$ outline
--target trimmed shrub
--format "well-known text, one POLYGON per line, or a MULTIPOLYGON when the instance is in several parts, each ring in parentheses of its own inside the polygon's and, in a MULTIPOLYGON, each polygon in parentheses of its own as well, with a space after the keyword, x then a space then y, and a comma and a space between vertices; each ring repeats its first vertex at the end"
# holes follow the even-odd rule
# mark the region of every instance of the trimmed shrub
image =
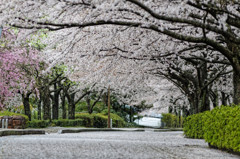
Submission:
POLYGON ((204 131, 203 132, 204 122, 203 118, 205 114, 206 113, 198 113, 200 114, 195 114, 187 117, 184 121, 184 126, 183 130, 186 137, 192 138, 203 139, 204 131))
POLYGON ((130 128, 142 128, 144 126, 141 126, 133 122, 134 123, 126 122, 125 121, 125 126, 123 127, 130 128))
POLYGON ((122 118, 116 114, 112 114, 112 112, 110 115, 112 119, 113 124, 112 122, 113 126, 114 127, 124 127, 125 126, 125 122, 123 118, 122 118))
POLYGON ((164 122, 166 127, 171 128, 181 127, 182 122, 182 116, 180 120, 181 120, 180 124, 179 121, 179 117, 173 114, 169 113, 164 113, 162 114, 163 118, 162 117, 161 121, 164 122))
MULTIPOLYGON (((50 126, 72 127, 79 126, 90 127, 103 128, 107 127, 108 116, 105 115, 100 113, 96 114, 80 113, 75 115, 75 120, 66 119, 54 120, 51 122, 47 120, 46 121, 42 120, 34 120, 29 123, 29 127, 34 128, 44 128, 50 126)), ((113 127, 124 127, 125 125, 125 123, 123 119, 117 115, 115 114, 111 114, 112 121, 113 123, 113 127)))
POLYGON ((93 126, 97 128, 103 128, 107 127, 108 118, 109 117, 102 114, 98 113, 99 114, 94 114, 94 125, 93 126))
POLYGON ((230 106, 222 106, 212 110, 209 114, 206 114, 204 129, 205 133, 204 134, 204 138, 210 145, 218 148, 223 149, 231 150, 236 152, 240 152, 240 106, 228 107, 230 106))
POLYGON ((204 113, 193 115, 188 117, 185 122, 184 127, 184 133, 187 137, 198 138, 204 138, 206 142, 208 142, 210 146, 215 147, 221 149, 237 152, 240 152, 240 106, 232 106, 234 107, 226 106, 223 106, 215 108, 213 110, 204 112, 204 113))
POLYGON ((70 120, 66 119, 62 119, 58 120, 53 120, 52 123, 54 126, 68 127, 83 126, 83 120, 81 119, 72 120, 68 119, 70 120))
POLYGON ((83 120, 82 123, 83 121, 83 126, 88 127, 93 127, 93 122, 94 118, 93 114, 85 113, 78 113, 80 114, 75 114, 75 119, 82 119, 83 120))
MULTIPOLYGON (((83 126, 89 127, 93 127, 102 128, 107 127, 108 116, 102 113, 93 114, 83 113, 78 113, 80 114, 76 114, 75 117, 77 119, 83 119, 83 126)), ((112 121, 113 127, 124 127, 125 125, 125 124, 124 120, 120 117, 118 115, 110 113, 112 114, 110 114, 112 121)))
POLYGON ((29 122, 28 127, 33 128, 45 128, 49 126, 55 126, 68 127, 83 126, 83 120, 81 119, 72 120, 64 119, 60 119, 58 120, 52 120, 51 122, 48 120, 34 120, 29 122))
POLYGON ((48 120, 33 120, 28 123, 28 127, 33 128, 45 128, 49 126, 50 125, 50 121, 48 120))

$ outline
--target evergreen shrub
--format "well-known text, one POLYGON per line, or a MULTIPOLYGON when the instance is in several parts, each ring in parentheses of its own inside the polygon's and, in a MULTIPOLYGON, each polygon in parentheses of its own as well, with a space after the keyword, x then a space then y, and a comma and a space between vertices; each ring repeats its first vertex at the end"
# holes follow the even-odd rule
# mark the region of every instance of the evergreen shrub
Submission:
POLYGON ((222 106, 220 107, 214 108, 213 110, 204 112, 204 113, 193 115, 188 117, 185 122, 184 127, 184 133, 187 137, 198 138, 204 138, 206 142, 208 142, 210 146, 215 147, 221 149, 237 152, 240 152, 240 106, 222 106))
POLYGON ((94 125, 93 126, 97 128, 103 128, 107 127, 108 117, 108 116, 98 113, 99 114, 94 114, 94 125))
MULTIPOLYGON (((50 126, 72 127, 78 126, 89 127, 103 128, 107 127, 108 116, 101 113, 93 114, 84 113, 80 113, 75 115, 75 120, 66 119, 52 120, 51 122, 48 120, 34 120, 29 122, 28 127, 35 128, 44 128, 50 126)), ((124 127, 125 125, 125 123, 123 119, 117 115, 111 113, 111 115, 113 127, 124 127)))
MULTIPOLYGON (((77 119, 83 119, 83 126, 90 127, 102 128, 107 127, 108 117, 108 116, 102 113, 93 114, 83 113, 78 113, 80 114, 76 114, 75 117, 77 119)), ((110 115, 112 120, 113 127, 123 127, 125 126, 125 122, 122 118, 115 114, 111 113, 110 115)))
POLYGON ((162 117, 163 116, 161 120, 163 122, 164 122, 166 127, 171 128, 181 127, 182 123, 182 116, 180 119, 181 121, 179 122, 179 117, 173 114, 169 113, 162 113, 162 117))
POLYGON ((52 123, 53 125, 63 127, 72 127, 79 126, 83 126, 83 120, 81 119, 72 120, 68 119, 61 119, 57 120, 53 120, 52 123))
POLYGON ((94 118, 93 114, 85 113, 77 113, 79 114, 75 114, 75 119, 82 119, 83 121, 83 126, 88 127, 93 127, 93 118, 94 118))
POLYGON ((204 129, 205 133, 204 134, 204 138, 209 144, 210 145, 221 149, 225 149, 237 152, 240 152, 240 106, 235 106, 231 107, 227 106, 222 106, 212 110, 209 114, 208 112, 206 119, 205 117, 204 129))
POLYGON ((83 126, 83 120, 81 119, 72 120, 64 119, 60 119, 58 120, 52 120, 51 122, 48 120, 34 120, 29 122, 28 127, 33 128, 45 128, 49 126, 53 126, 68 127, 83 126))
POLYGON ((114 128, 115 127, 124 127, 125 126, 125 122, 123 118, 122 118, 116 114, 111 113, 110 115, 113 123, 112 122, 114 128))
POLYGON ((203 132, 204 122, 203 118, 205 114, 206 113, 198 113, 200 114, 195 114, 187 117, 184 121, 184 126, 183 130, 186 137, 199 139, 203 139, 204 131, 203 132))
POLYGON ((30 128, 45 128, 49 126, 50 125, 50 121, 48 120, 31 120, 33 121, 29 121, 28 126, 30 128))

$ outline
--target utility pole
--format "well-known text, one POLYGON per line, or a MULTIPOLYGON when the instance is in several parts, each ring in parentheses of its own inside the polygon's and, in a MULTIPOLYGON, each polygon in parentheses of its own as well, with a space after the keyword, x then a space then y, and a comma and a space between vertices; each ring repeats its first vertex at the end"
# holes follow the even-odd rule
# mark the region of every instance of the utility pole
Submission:
POLYGON ((110 86, 108 86, 108 128, 111 128, 110 123, 110 86))

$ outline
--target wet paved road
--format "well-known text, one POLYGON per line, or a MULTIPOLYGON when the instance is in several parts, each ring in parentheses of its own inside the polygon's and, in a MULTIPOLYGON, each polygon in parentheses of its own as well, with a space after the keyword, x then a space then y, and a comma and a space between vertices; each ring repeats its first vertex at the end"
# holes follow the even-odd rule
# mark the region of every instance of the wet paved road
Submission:
POLYGON ((204 140, 188 139, 184 138, 182 132, 151 132, 85 132, 74 134, 57 134, 37 135, 15 136, 0 137, 0 159, 76 159, 80 158, 87 159, 159 159, 230 159, 235 159, 240 158, 240 156, 233 155, 228 153, 213 149, 208 148, 207 144, 204 140))

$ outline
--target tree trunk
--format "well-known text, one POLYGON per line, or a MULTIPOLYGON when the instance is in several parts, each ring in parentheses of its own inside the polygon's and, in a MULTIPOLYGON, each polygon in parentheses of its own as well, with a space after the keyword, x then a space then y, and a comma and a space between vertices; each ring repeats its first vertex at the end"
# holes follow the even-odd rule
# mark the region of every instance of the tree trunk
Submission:
POLYGON ((22 103, 23 101, 25 115, 27 115, 29 119, 30 122, 31 120, 31 113, 29 99, 30 93, 25 94, 27 95, 23 94, 22 95, 22 103))
POLYGON ((181 115, 184 117, 186 117, 190 115, 190 113, 186 106, 183 106, 182 111, 183 114, 181 115))
POLYGON ((204 91, 203 89, 203 93, 202 91, 200 98, 199 96, 199 109, 198 113, 205 112, 203 111, 210 110, 210 104, 208 91, 206 88, 204 91))
POLYGON ((213 106, 214 108, 218 106, 219 104, 218 99, 219 101, 219 99, 218 95, 219 97, 218 92, 217 90, 214 91, 210 90, 209 96, 213 104, 213 106))
POLYGON ((45 86, 43 92, 44 92, 43 99, 43 119, 46 120, 51 119, 50 110, 50 103, 51 105, 50 100, 50 93, 49 86, 45 86))
MULTIPOLYGON (((0 96, 0 105, 3 105, 4 107, 4 97, 0 96)), ((4 110, 3 109, 3 107, 0 107, 0 111, 4 110)))
POLYGON ((49 96, 45 96, 44 98, 43 105, 43 111, 44 115, 43 113, 43 119, 46 120, 50 119, 51 118, 50 113, 50 97, 49 96))
POLYGON ((239 72, 235 70, 234 69, 233 78, 233 82, 234 90, 233 103, 237 105, 240 104, 240 72, 239 72))
POLYGON ((40 98, 38 102, 38 120, 41 120, 41 113, 42 109, 41 111, 42 98, 42 94, 40 90, 40 98))
POLYGON ((130 107, 130 115, 129 113, 130 117, 130 122, 133 122, 133 110, 131 105, 130 107))
POLYGON ((168 108, 168 113, 172 113, 173 112, 173 108, 174 107, 170 106, 168 108))
POLYGON ((54 95, 52 108, 52 112, 53 120, 56 119, 57 120, 58 119, 59 107, 59 97, 55 92, 54 95))
POLYGON ((64 91, 63 91, 61 99, 62 101, 62 118, 65 119, 66 119, 66 108, 65 101, 66 97, 65 99, 65 95, 64 91))
POLYGON ((88 109, 88 113, 91 114, 93 113, 93 111, 92 107, 89 107, 88 109))
POLYGON ((196 95, 196 92, 193 96, 192 101, 193 110, 193 114, 197 114, 199 111, 199 104, 198 95, 196 95))
POLYGON ((189 114, 192 115, 193 114, 197 114, 199 111, 199 107, 198 109, 199 104, 198 101, 199 103, 198 98, 196 95, 197 94, 192 94, 188 96, 188 99, 190 106, 189 114))
POLYGON ((222 105, 225 105, 226 107, 227 103, 227 98, 225 93, 223 92, 221 92, 221 99, 222 105))
POLYGON ((91 114, 92 114, 93 111, 91 105, 91 100, 89 96, 89 94, 86 98, 86 101, 88 109, 88 113, 91 114))
POLYGON ((67 93, 68 104, 69 102, 68 109, 68 118, 71 119, 75 119, 75 100, 74 102, 75 93, 71 94, 70 95, 68 94, 67 93))
POLYGON ((207 64, 205 61, 202 65, 202 66, 199 70, 199 82, 198 80, 199 86, 198 91, 196 95, 197 97, 198 95, 198 113, 205 112, 203 111, 210 110, 209 92, 208 90, 209 86, 207 86, 205 87, 206 82, 208 78, 207 64))
POLYGON ((70 116, 69 119, 75 119, 75 103, 73 102, 71 106, 70 116))
POLYGON ((53 98, 52 112, 53 120, 56 119, 57 120, 58 119, 59 109, 59 99, 60 91, 57 90, 57 85, 55 82, 54 86, 54 90, 55 90, 53 98))

